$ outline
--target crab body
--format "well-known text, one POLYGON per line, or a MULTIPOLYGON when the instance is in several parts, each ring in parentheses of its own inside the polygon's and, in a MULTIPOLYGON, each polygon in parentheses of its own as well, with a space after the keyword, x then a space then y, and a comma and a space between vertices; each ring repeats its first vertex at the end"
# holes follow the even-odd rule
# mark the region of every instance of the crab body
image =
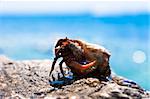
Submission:
POLYGON ((97 61, 96 68, 98 68, 94 71, 98 71, 98 75, 99 73, 100 75, 105 77, 110 76, 111 72, 109 64, 109 59, 111 55, 109 51, 103 47, 98 45, 89 43, 79 40, 75 40, 74 42, 77 42, 81 44, 78 44, 82 46, 81 47, 84 51, 84 55, 87 60, 88 58, 88 61, 91 61, 96 60, 97 61))
POLYGON ((110 53, 104 48, 97 45, 90 44, 79 40, 71 40, 67 38, 63 39, 60 39, 57 43, 55 47, 55 56, 50 73, 50 76, 53 70, 54 70, 54 66, 58 58, 62 57, 63 59, 60 63, 60 69, 62 74, 64 75, 63 73, 62 66, 63 62, 70 68, 74 75, 83 77, 84 76, 88 76, 86 75, 93 74, 98 76, 102 76, 105 77, 110 76, 111 70, 110 72, 109 61, 110 53))

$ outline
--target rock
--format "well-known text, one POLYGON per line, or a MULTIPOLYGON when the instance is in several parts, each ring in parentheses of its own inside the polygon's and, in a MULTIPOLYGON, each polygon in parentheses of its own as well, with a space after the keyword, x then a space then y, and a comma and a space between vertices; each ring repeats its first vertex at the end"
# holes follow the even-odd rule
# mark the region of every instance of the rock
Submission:
MULTIPOLYGON (((50 98, 56 99, 60 98, 61 99, 67 99, 65 98, 72 99, 102 99, 139 99, 143 98, 146 99, 150 98, 150 94, 149 92, 144 90, 137 84, 129 80, 122 77, 117 76, 113 77, 115 79, 112 81, 100 81, 99 79, 95 78, 83 78, 78 80, 74 80, 70 81, 72 83, 67 83, 67 79, 66 82, 67 84, 58 88, 53 87, 49 85, 49 73, 52 61, 48 60, 39 60, 19 61, 13 61, 4 56, 1 56, 0 59, 0 99, 10 98, 15 99, 25 99, 27 98, 36 99, 40 98, 45 99, 52 99, 50 98)), ((57 72, 54 72, 56 78, 57 78, 57 74, 59 71, 57 67, 56 69, 57 72)))
POLYGON ((0 56, 0 63, 3 64, 12 64, 13 62, 13 61, 6 57, 7 56, 1 55, 0 56))

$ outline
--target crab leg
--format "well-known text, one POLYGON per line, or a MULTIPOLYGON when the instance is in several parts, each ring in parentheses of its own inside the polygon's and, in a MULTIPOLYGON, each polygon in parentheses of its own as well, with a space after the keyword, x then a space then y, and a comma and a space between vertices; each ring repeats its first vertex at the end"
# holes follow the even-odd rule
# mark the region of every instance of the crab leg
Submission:
POLYGON ((52 64, 51 70, 49 74, 49 77, 54 69, 54 65, 55 67, 56 62, 58 59, 59 58, 63 56, 59 55, 58 56, 54 58, 54 60, 52 64))
POLYGON ((63 59, 59 64, 61 73, 62 73, 63 77, 65 77, 63 70, 62 65, 64 61, 63 59))

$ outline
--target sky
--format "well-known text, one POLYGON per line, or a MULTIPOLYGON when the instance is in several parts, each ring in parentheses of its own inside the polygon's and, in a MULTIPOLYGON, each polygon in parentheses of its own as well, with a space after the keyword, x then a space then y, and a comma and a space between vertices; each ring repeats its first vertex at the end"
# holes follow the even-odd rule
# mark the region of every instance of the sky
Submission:
POLYGON ((76 1, 74 0, 70 0, 66 2, 64 1, 51 0, 51 1, 46 0, 42 1, 38 0, 36 3, 34 0, 25 1, 27 0, 1 0, 0 13, 3 14, 24 14, 32 15, 35 14, 53 14, 57 15, 68 14, 76 14, 89 13, 93 15, 94 16, 119 15, 127 13, 130 14, 134 14, 142 12, 147 12, 149 3, 147 0, 133 0, 113 1, 112 0, 106 1, 108 0, 104 1, 100 0, 99 2, 98 0, 96 1, 90 0, 86 2, 83 0, 76 1))
POLYGON ((92 1, 85 2, 84 0, 80 1, 47 1, 47 0, 35 2, 34 0, 29 1, 5 0, 1 0, 0 3, 0 54, 3 54, 15 60, 41 59, 53 59, 53 49, 55 44, 58 39, 68 37, 74 39, 79 39, 84 40, 88 42, 101 45, 108 49, 111 53, 110 63, 113 71, 122 76, 126 77, 135 81, 139 83, 146 89, 150 90, 150 86, 148 82, 150 83, 150 78, 146 78, 150 75, 150 63, 149 58, 150 54, 149 37, 149 30, 150 32, 149 23, 149 2, 140 0, 136 1, 132 0, 133 1, 96 1, 92 2, 92 1))

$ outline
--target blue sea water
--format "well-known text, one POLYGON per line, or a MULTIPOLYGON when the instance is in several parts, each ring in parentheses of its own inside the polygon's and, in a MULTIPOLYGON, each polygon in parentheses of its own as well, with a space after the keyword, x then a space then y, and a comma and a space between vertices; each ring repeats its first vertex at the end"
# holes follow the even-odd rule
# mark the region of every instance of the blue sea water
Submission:
POLYGON ((150 90, 150 68, 148 59, 150 48, 148 45, 149 37, 148 39, 149 33, 148 35, 149 27, 149 14, 145 13, 140 13, 142 14, 132 15, 108 16, 93 16, 89 14, 77 15, 35 15, 31 16, 27 15, 26 16, 16 15, 0 15, 0 53, 9 57, 15 60, 38 59, 53 59, 53 48, 55 43, 59 38, 63 38, 68 37, 74 39, 81 39, 86 41, 92 43, 100 44, 106 48, 111 52, 111 56, 110 63, 111 67, 116 74, 123 76, 127 78, 135 81, 143 87, 148 90, 150 90), (146 57, 145 61, 139 64, 133 61, 133 53, 138 50, 145 52, 146 57))

